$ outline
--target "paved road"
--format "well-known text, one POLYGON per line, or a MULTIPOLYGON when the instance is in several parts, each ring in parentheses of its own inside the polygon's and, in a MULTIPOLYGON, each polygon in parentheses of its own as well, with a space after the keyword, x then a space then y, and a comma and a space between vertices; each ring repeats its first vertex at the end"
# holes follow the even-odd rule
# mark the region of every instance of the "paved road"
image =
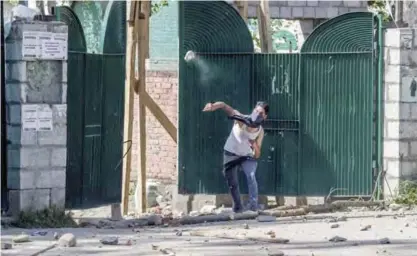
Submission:
MULTIPOLYGON (((312 256, 365 255, 417 256, 417 217, 416 213, 396 218, 391 216, 378 218, 370 217, 362 218, 354 214, 342 214, 349 217, 346 221, 338 222, 339 228, 331 228, 332 223, 321 220, 295 221, 282 221, 263 223, 255 221, 239 221, 189 226, 183 226, 175 228, 167 227, 140 229, 138 233, 128 229, 102 229, 88 228, 66 229, 48 229, 48 234, 44 237, 31 237, 31 242, 19 245, 13 245, 14 249, 2 251, 1 255, 17 255, 21 256, 30 255, 54 243, 52 236, 55 231, 73 233, 77 238, 77 247, 71 248, 54 248, 42 254, 51 256, 100 255, 164 255, 159 249, 170 248, 177 256, 200 255, 215 256, 248 255, 266 255, 273 252, 281 251, 288 255, 312 256), (246 237, 262 237, 266 238, 269 231, 274 231, 277 237, 286 238, 291 241, 287 244, 277 244, 240 240, 246 237), (100 244, 99 239, 109 236, 118 236, 120 244, 124 244, 130 239, 133 245, 104 246, 100 244), (346 238, 347 242, 332 243, 327 240, 336 235, 346 238), (210 237, 201 237, 191 236, 190 232, 197 231, 201 234, 205 234, 210 237), (237 238, 237 239, 212 238, 217 235, 225 235, 237 238), (389 238, 391 244, 379 244, 381 238, 389 238), (366 225, 373 226, 367 231, 360 231, 360 227, 366 225), (178 229, 182 230, 182 236, 176 235, 178 229), (245 230, 245 223, 250 227, 245 230)), ((4 229, 1 234, 2 242, 10 241, 12 236, 28 230, 14 229, 4 229)), ((364 215, 373 216, 376 213, 360 213, 364 215)))

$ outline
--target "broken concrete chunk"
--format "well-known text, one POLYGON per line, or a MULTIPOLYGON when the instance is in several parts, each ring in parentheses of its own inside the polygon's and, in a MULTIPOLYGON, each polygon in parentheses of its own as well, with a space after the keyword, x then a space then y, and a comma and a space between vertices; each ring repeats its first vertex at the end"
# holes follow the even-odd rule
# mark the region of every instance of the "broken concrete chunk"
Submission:
POLYGON ((174 251, 172 249, 168 248, 163 248, 165 249, 160 249, 160 252, 165 255, 174 256, 176 255, 174 251))
POLYGON ((214 214, 216 209, 216 206, 214 205, 205 205, 200 209, 200 213, 205 215, 210 214, 214 214))
POLYGON ((76 245, 76 237, 71 233, 66 233, 60 237, 58 241, 58 245, 62 247, 75 247, 76 245))
POLYGON ((330 242, 343 242, 347 241, 347 239, 343 237, 337 236, 335 236, 329 239, 330 242))
POLYGON ((390 238, 381 238, 383 239, 379 239, 379 243, 382 244, 390 244, 391 243, 389 239, 390 238))
POLYGON ((371 225, 364 225, 366 226, 362 226, 360 229, 360 231, 366 231, 370 229, 371 229, 371 225))
POLYGON ((338 228, 339 226, 339 224, 335 223, 333 224, 331 224, 330 228, 338 228))
POLYGON ((30 240, 28 235, 26 234, 19 234, 21 235, 14 236, 12 239, 13 242, 16 243, 22 243, 29 242, 30 240))
POLYGON ((396 211, 402 208, 402 205, 397 204, 393 203, 389 205, 389 209, 393 211, 396 211))
POLYGON ((100 239, 100 243, 102 243, 104 245, 117 245, 118 243, 118 237, 108 237, 100 239))
POLYGON ((275 216, 265 215, 260 215, 257 217, 257 221, 260 222, 272 222, 276 221, 276 217, 275 216))
POLYGON ((285 255, 284 252, 280 251, 268 251, 268 256, 283 256, 285 255))

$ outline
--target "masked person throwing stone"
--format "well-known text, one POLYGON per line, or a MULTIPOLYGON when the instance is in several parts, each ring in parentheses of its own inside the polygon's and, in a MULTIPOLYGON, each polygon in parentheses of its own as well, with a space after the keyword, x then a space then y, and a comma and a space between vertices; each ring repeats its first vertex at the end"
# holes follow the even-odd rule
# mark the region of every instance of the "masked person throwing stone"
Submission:
POLYGON ((243 115, 238 111, 229 106, 223 102, 217 102, 213 103, 207 103, 202 112, 211 112, 222 108, 230 118, 234 120, 234 124, 229 136, 224 146, 223 172, 226 178, 229 189, 234 202, 233 211, 240 212, 247 210, 258 211, 258 187, 256 177, 257 159, 260 157, 262 141, 264 136, 264 131, 261 125, 267 117, 269 110, 268 104, 264 102, 258 102, 250 115, 243 115), (238 171, 240 168, 246 175, 249 193, 249 200, 248 205, 244 208, 241 202, 238 181, 238 171))

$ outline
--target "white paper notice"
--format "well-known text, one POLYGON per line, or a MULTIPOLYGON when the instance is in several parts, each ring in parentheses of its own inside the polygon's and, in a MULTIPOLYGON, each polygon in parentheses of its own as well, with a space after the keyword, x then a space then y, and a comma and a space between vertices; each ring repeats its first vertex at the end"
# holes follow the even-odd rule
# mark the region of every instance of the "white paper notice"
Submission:
POLYGON ((37 113, 38 121, 38 131, 52 131, 53 129, 53 115, 51 107, 48 105, 38 105, 37 113))
POLYGON ((21 111, 22 119, 22 129, 25 131, 29 131, 31 130, 36 131, 37 129, 37 105, 22 105, 21 111))
POLYGON ((53 125, 52 110, 50 106, 46 104, 42 104, 38 105, 34 104, 29 104, 27 105, 22 105, 22 111, 21 109, 22 119, 22 126, 23 130, 28 131, 32 130, 35 131, 53 131, 53 125))
POLYGON ((24 31, 22 37, 22 57, 25 59, 33 59, 38 57, 40 53, 38 38, 38 33, 40 32, 28 31, 24 31))
POLYGON ((68 43, 67 35, 62 33, 49 33, 47 36, 46 33, 43 39, 42 37, 41 44, 41 59, 58 59, 62 60, 67 59, 67 41, 68 43))

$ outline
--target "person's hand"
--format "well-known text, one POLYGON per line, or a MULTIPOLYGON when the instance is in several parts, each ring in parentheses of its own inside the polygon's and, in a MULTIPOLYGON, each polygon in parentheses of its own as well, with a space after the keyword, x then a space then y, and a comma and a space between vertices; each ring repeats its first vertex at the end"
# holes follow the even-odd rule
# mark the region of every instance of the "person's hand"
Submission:
POLYGON ((203 109, 202 111, 205 112, 209 112, 213 111, 213 104, 211 103, 207 103, 203 109))

